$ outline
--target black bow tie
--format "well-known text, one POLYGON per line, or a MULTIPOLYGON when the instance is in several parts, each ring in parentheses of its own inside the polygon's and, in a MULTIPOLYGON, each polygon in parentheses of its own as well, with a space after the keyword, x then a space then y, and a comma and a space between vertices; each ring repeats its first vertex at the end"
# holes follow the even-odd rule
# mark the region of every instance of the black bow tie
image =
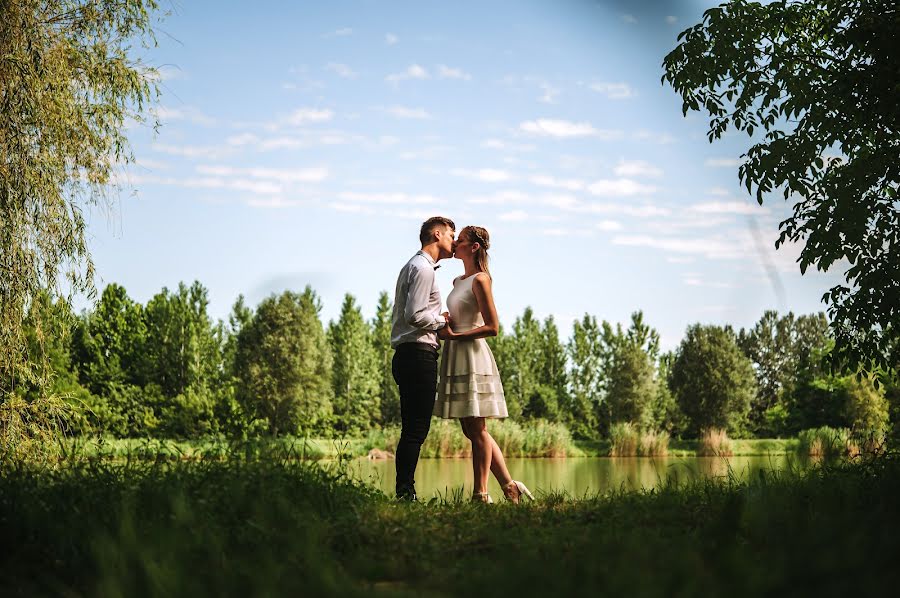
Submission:
POLYGON ((436 270, 440 268, 442 266, 438 265, 435 265, 434 268, 434 270, 436 270))

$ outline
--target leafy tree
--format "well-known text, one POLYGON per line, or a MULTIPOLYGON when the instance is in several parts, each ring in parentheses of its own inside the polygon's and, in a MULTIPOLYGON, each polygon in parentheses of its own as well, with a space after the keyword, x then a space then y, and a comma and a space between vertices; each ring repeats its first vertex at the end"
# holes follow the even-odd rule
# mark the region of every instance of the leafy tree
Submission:
POLYGON ((399 424, 401 420, 399 390, 393 378, 392 371, 392 362, 394 351, 391 345, 392 313, 392 304, 386 292, 380 292, 375 316, 371 323, 373 344, 377 361, 379 385, 379 402, 381 410, 381 421, 384 425, 399 424))
POLYGON ((566 347, 570 365, 569 378, 569 404, 565 412, 565 421, 574 435, 583 438, 591 438, 597 434, 597 421, 596 414, 604 400, 603 367, 606 357, 602 341, 601 329, 595 317, 585 314, 581 321, 574 321, 572 335, 566 347))
POLYGON ((184 393, 190 388, 208 387, 218 370, 220 357, 212 323, 207 313, 208 291, 197 280, 189 287, 180 282, 176 292, 171 293, 165 288, 149 300, 144 311, 147 330, 146 354, 148 379, 158 383, 167 397, 173 397, 184 393))
POLYGON ((238 336, 235 357, 236 397, 248 413, 265 422, 271 435, 314 430, 331 415, 332 381, 331 377, 332 357, 319 316, 321 308, 319 300, 312 288, 308 286, 302 294, 286 291, 278 296, 271 296, 260 303, 251 321, 241 328, 238 336))
POLYGON ((604 339, 612 358, 606 361, 608 368, 604 374, 610 423, 631 422, 643 427, 651 426, 653 422, 652 406, 657 394, 655 375, 655 363, 659 350, 659 334, 644 322, 643 313, 639 311, 632 314, 631 323, 627 331, 623 331, 621 324, 617 324, 614 333, 611 326, 604 322, 604 339))
POLYGON ((54 299, 70 292, 91 291, 93 269, 85 237, 84 208, 107 198, 115 167, 132 159, 125 133, 127 121, 142 120, 143 109, 156 97, 154 72, 135 58, 135 45, 153 43, 151 23, 156 4, 155 0, 124 0, 120 2, 96 2, 92 0, 25 0, 3 3, 0 26, 0 223, 0 404, 13 395, 19 382, 36 383, 42 387, 49 381, 41 375, 49 370, 38 361, 29 361, 23 323, 31 305, 45 291, 54 299))
POLYGON ((750 331, 741 330, 738 336, 738 343, 742 350, 753 362, 757 380, 757 393, 752 403, 749 417, 751 430, 760 435, 777 435, 783 433, 786 414, 786 404, 790 399, 802 369, 819 368, 819 363, 809 363, 814 350, 820 357, 828 342, 828 325, 824 313, 796 318, 791 312, 780 318, 775 310, 767 310, 750 331))
POLYGON ((720 327, 696 324, 688 327, 685 336, 677 350, 670 377, 671 388, 688 421, 687 433, 693 436, 708 428, 724 428, 734 435, 739 435, 743 432, 751 401, 756 391, 754 374, 751 362, 738 348, 733 334, 720 327))
POLYGON ((148 373, 145 366, 145 348, 147 340, 147 330, 142 306, 129 297, 124 287, 111 282, 104 290, 94 310, 77 326, 73 343, 73 350, 82 383, 95 395, 102 397, 110 395, 114 390, 126 385, 141 386, 146 383, 148 373))
POLYGON ((358 432, 368 429, 380 417, 379 393, 382 381, 379 368, 379 361, 371 337, 371 332, 353 296, 346 293, 339 320, 330 324, 328 336, 332 352, 332 363, 333 407, 336 432, 358 432))
POLYGON ((495 358, 503 386, 508 410, 511 417, 517 418, 521 416, 522 408, 520 403, 516 401, 512 392, 513 384, 517 377, 515 372, 516 362, 514 357, 515 349, 515 338, 506 332, 500 324, 497 336, 488 338, 487 342, 495 358))
POLYGON ((652 405, 657 393, 654 366, 646 352, 641 347, 631 343, 625 343, 616 350, 609 375, 608 394, 611 423, 631 422, 643 427, 651 426, 653 422, 652 405))
POLYGON ((675 357, 674 352, 667 352, 660 355, 658 362, 655 393, 650 408, 650 427, 665 431, 672 435, 678 435, 685 429, 687 422, 670 388, 669 382, 675 357))
POLYGON ((237 382, 236 367, 235 363, 238 338, 242 329, 248 325, 253 319, 253 310, 246 306, 244 295, 240 294, 234 304, 226 325, 222 324, 217 328, 218 343, 222 348, 222 360, 220 376, 214 387, 217 398, 214 409, 216 420, 222 430, 234 436, 248 435, 249 422, 247 418, 235 396, 237 382))
POLYGON ((568 403, 567 396, 566 348, 559 340, 559 332, 552 315, 546 317, 540 330, 540 340, 538 364, 536 375, 536 386, 532 388, 524 413, 529 417, 546 419, 552 421, 557 421, 561 418, 560 410, 568 403))
POLYGON ((705 12, 702 22, 679 34, 680 44, 664 58, 665 79, 683 98, 683 112, 704 110, 710 114, 709 140, 719 139, 730 126, 749 135, 764 129, 764 138, 749 149, 738 176, 759 201, 776 190, 794 202, 793 215, 781 223, 777 247, 789 241, 802 243, 799 265, 802 273, 812 264, 822 271, 844 259, 852 264, 845 274, 846 285, 837 285, 824 295, 837 342, 832 363, 880 367, 885 371, 900 365, 900 273, 900 203, 896 200, 900 173, 900 110, 895 83, 900 75, 900 56, 895 49, 900 14, 895 3, 882 0, 820 0, 764 3, 734 0, 705 12))
POLYGON ((521 317, 516 318, 513 327, 513 333, 510 341, 509 370, 503 384, 510 416, 520 413, 523 417, 529 417, 530 403, 539 388, 543 338, 539 321, 530 307, 526 307, 521 317))

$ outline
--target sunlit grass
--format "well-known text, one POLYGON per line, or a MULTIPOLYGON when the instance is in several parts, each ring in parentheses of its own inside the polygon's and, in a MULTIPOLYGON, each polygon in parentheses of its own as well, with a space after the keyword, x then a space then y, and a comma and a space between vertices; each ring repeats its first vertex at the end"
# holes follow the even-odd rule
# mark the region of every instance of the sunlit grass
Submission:
POLYGON ((0 595, 172 596, 293 595, 471 595, 471 587, 498 588, 512 595, 772 595, 802 588, 801 593, 878 595, 892 593, 896 576, 891 549, 900 526, 895 497, 900 493, 900 464, 895 456, 815 467, 808 471, 760 472, 743 484, 727 473, 715 480, 668 480, 653 490, 634 492, 622 489, 578 498, 562 491, 540 494, 535 504, 471 505, 461 488, 449 488, 427 503, 399 504, 347 476, 341 460, 323 463, 297 460, 274 452, 251 457, 161 461, 78 460, 53 466, 4 461, 0 480, 0 595))

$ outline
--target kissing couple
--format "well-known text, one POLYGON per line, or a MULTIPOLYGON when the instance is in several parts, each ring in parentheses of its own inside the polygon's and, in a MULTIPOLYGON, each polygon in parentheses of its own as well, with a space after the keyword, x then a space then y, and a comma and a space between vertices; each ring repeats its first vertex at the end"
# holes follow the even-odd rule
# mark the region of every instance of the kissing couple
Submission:
POLYGON ((402 428, 396 452, 396 494, 399 499, 416 500, 414 476, 421 447, 429 432, 432 415, 447 419, 459 419, 465 437, 471 441, 474 476, 473 502, 493 503, 487 488, 489 471, 493 473, 508 500, 518 504, 522 496, 535 499, 523 483, 512 479, 499 446, 487 430, 486 419, 508 417, 501 380, 494 357, 485 339, 498 334, 499 322, 492 294, 492 281, 488 268, 490 238, 487 229, 475 226, 464 226, 456 240, 456 226, 452 220, 440 216, 430 218, 422 224, 419 236, 422 248, 402 267, 396 284, 392 317, 391 344, 395 351, 392 363, 392 374, 399 388, 402 428), (465 273, 454 279, 452 290, 447 298, 448 312, 441 313, 441 295, 434 276, 439 261, 451 257, 462 260, 465 273), (444 344, 438 369, 440 341, 444 344))

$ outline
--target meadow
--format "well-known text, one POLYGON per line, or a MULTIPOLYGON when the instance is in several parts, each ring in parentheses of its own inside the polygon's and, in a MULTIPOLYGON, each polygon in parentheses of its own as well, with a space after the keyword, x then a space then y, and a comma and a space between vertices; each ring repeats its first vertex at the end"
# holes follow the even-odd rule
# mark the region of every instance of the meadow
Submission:
POLYGON ((300 461, 282 451, 185 460, 71 458, 62 463, 3 462, 0 477, 0 595, 178 596, 315 594, 320 595, 450 595, 479 593, 525 595, 606 593, 637 596, 806 594, 819 596, 890 593, 900 576, 893 560, 900 517, 895 505, 900 486, 900 460, 893 454, 822 465, 805 471, 764 472, 742 484, 733 478, 700 481, 639 492, 616 491, 575 501, 564 493, 544 494, 533 505, 472 505, 458 491, 418 504, 397 503, 346 475, 345 461, 300 461))

